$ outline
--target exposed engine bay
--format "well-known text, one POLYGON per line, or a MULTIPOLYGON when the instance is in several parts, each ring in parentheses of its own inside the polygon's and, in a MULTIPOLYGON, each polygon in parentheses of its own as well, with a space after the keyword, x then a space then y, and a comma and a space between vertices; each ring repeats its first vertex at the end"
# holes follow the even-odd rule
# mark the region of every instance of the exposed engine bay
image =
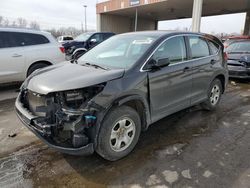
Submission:
POLYGON ((24 106, 32 115, 37 116, 31 122, 34 127, 41 135, 54 142, 58 146, 78 148, 87 144, 91 141, 91 132, 96 122, 97 118, 97 114, 101 109, 101 107, 97 105, 92 101, 93 97, 94 97, 102 91, 106 84, 104 83, 81 89, 71 90, 59 92, 50 93, 46 95, 42 95, 38 94, 26 89, 22 90, 20 99, 24 106))

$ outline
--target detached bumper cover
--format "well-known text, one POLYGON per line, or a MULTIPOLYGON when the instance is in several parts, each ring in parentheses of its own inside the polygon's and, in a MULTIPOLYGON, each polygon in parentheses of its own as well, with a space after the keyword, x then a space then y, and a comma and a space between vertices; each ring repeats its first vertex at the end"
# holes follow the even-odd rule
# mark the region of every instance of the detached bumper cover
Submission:
POLYGON ((93 153, 94 153, 94 147, 93 143, 89 143, 88 145, 78 148, 74 148, 64 147, 56 145, 53 141, 48 138, 44 136, 42 130, 38 128, 39 127, 33 125, 33 120, 37 118, 38 117, 34 116, 28 112, 29 111, 25 109, 19 99, 21 97, 19 96, 18 96, 15 103, 15 110, 18 117, 25 126, 31 131, 39 138, 50 147, 60 152, 73 155, 89 155, 93 153))
POLYGON ((250 78, 250 68, 248 68, 240 66, 234 66, 228 65, 229 75, 229 77, 236 78, 250 78))

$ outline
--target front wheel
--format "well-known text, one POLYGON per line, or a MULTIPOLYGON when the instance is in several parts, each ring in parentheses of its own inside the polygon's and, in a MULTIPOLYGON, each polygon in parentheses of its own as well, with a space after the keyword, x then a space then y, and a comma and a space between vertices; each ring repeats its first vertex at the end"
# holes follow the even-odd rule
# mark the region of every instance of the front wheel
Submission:
POLYGON ((133 108, 126 106, 123 106, 112 109, 105 118, 99 132, 97 144, 97 153, 101 155, 105 160, 115 161, 124 157, 130 153, 134 148, 139 138, 141 130, 141 123, 140 118, 137 112, 133 108))
POLYGON ((215 79, 211 84, 208 92, 208 97, 207 102, 206 100, 203 104, 202 102, 202 107, 206 109, 207 110, 215 110, 219 103, 221 98, 222 92, 222 84, 220 80, 219 79, 215 79))

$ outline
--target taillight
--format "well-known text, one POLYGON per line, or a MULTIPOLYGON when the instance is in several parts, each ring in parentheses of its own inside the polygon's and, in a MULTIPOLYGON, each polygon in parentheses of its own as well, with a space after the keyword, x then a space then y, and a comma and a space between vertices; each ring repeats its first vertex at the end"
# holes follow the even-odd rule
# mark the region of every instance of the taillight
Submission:
POLYGON ((225 51, 224 54, 224 58, 226 62, 228 59, 228 55, 225 51))
POLYGON ((65 48, 63 47, 59 47, 61 52, 64 53, 65 53, 65 48))

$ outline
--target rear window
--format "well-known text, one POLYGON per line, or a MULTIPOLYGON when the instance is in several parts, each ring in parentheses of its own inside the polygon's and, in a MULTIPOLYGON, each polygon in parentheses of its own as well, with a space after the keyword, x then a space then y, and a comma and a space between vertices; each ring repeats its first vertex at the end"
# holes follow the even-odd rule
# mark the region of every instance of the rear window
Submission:
POLYGON ((229 53, 234 53, 241 52, 239 53, 244 52, 250 52, 250 41, 244 41, 240 42, 235 42, 229 45, 227 49, 225 50, 229 53))
POLYGON ((29 33, 15 32, 0 32, 0 48, 17 47, 23 46, 36 45, 49 43, 49 41, 46 37, 42 35, 29 33))

